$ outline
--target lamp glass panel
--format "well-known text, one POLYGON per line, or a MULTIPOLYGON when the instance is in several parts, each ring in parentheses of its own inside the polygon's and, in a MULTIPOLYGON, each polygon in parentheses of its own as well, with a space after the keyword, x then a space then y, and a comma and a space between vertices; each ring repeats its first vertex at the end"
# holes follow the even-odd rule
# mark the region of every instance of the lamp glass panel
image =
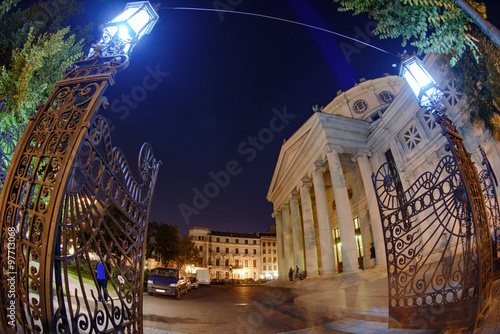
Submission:
POLYGON ((143 35, 146 30, 147 29, 144 29, 148 24, 150 21, 150 17, 146 11, 145 10, 141 10, 135 15, 130 18, 128 22, 130 26, 135 32, 137 34, 141 33, 139 37, 143 35))
POLYGON ((419 97, 420 91, 421 88, 416 80, 413 76, 412 73, 410 73, 406 67, 403 73, 404 80, 405 79, 417 98, 419 97))
POLYGON ((110 22, 112 22, 116 23, 117 22, 123 22, 128 20, 137 10, 137 8, 129 8, 125 10, 115 18, 110 22))
POLYGON ((420 87, 424 87, 434 82, 426 70, 420 66, 417 62, 413 62, 413 63, 408 64, 408 70, 410 71, 420 87))

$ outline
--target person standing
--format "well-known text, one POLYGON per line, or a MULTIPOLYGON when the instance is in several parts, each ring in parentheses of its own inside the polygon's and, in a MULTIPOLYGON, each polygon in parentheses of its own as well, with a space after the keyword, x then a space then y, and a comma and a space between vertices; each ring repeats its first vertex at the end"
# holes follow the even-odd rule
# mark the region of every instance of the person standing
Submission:
MULTIPOLYGON (((108 299, 107 286, 107 277, 104 265, 102 261, 100 261, 97 265, 97 274, 96 279, 97 277, 98 290, 101 291, 102 289, 102 294, 104 298, 105 303, 108 299)), ((100 295, 99 296, 99 301, 102 301, 100 295)))
POLYGON ((295 279, 299 279, 300 277, 300 270, 297 264, 296 266, 295 279))
POLYGON ((294 272, 292 267, 290 267, 289 272, 289 280, 292 281, 293 281, 293 276, 294 272))
POLYGON ((376 261, 376 253, 373 241, 371 244, 370 251, 370 263, 372 268, 375 267, 376 261))

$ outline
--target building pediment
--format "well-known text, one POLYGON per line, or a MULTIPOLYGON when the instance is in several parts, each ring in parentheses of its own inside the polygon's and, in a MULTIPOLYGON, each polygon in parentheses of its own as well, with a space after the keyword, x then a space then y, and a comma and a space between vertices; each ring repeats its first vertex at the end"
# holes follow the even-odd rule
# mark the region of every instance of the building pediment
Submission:
POLYGON ((316 112, 309 119, 295 134, 283 144, 278 160, 269 190, 267 198, 271 202, 276 203, 285 200, 285 194, 290 194, 296 187, 301 185, 300 180, 314 170, 315 166, 314 163, 319 159, 324 159, 327 143, 342 146, 346 153, 353 152, 360 148, 367 148, 366 144, 369 133, 369 123, 365 121, 339 115, 316 112))

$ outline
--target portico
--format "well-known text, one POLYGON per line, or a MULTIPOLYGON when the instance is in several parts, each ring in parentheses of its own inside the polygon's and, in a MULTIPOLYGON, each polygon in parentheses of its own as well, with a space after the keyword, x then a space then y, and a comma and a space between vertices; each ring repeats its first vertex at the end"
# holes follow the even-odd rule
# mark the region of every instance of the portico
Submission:
MULTIPOLYGON (((384 96, 394 98, 404 84, 399 77, 388 76, 360 84, 349 91, 338 95, 328 106, 314 112, 307 122, 290 138, 283 144, 268 194, 268 200, 274 204, 274 215, 277 227, 282 226, 282 230, 278 234, 278 244, 283 244, 283 261, 286 265, 285 270, 298 265, 301 270, 306 270, 308 277, 319 275, 323 276, 362 270, 370 267, 370 244, 374 243, 376 254, 376 266, 386 266, 384 241, 376 197, 371 179, 372 167, 386 161, 384 156, 370 147, 371 122, 365 118, 366 114, 357 114, 356 110, 362 110, 363 104, 354 107, 353 102, 359 101, 362 95, 366 104, 370 103, 372 110, 376 112, 385 111, 392 101, 380 99, 380 93, 384 91, 384 96)), ((283 277, 287 274, 280 272, 280 276, 283 277)))

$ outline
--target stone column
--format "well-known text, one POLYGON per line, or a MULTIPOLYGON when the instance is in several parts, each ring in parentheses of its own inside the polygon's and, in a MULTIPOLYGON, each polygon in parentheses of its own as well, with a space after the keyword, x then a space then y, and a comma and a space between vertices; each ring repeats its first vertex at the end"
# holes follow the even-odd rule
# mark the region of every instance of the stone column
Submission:
POLYGON ((290 209, 291 209, 292 236, 293 249, 293 253, 294 271, 295 269, 295 265, 298 265, 300 270, 301 271, 305 270, 304 255, 303 239, 302 224, 299 209, 299 192, 296 190, 292 190, 292 197, 290 209))
POLYGON ((290 267, 293 267, 293 260, 291 230, 290 210, 290 206, 287 200, 283 205, 282 213, 283 221, 283 238, 284 242, 283 245, 285 267, 287 275, 290 267))
MULTIPOLYGON (((288 273, 285 267, 284 250, 283 227, 282 211, 278 209, 275 213, 276 226, 277 238, 277 246, 278 268, 278 278, 286 278, 288 273)), ((260 258, 259 261, 260 263, 260 258)))
POLYGON ((376 267, 381 267, 386 265, 385 244, 383 235, 383 231, 377 199, 373 183, 371 176, 372 172, 368 157, 371 156, 371 152, 367 150, 358 150, 357 154, 352 157, 352 160, 358 163, 367 201, 373 235, 374 246, 376 253, 376 267))
POLYGON ((342 147, 335 145, 327 144, 327 155, 330 171, 338 221, 341 241, 342 253, 343 272, 350 272, 359 270, 357 249, 354 226, 349 197, 339 156, 343 151, 342 147))
POLYGON ((329 275, 335 273, 335 262, 333 236, 328 208, 328 203, 324 181, 323 175, 326 170, 323 161, 318 161, 315 163, 316 169, 313 175, 314 188, 316 200, 318 221, 319 233, 321 252, 321 256, 322 270, 321 275, 329 275))
POLYGON ((304 177, 302 180, 303 184, 300 190, 302 209, 304 240, 306 273, 308 277, 313 277, 318 275, 318 269, 317 246, 314 225, 314 220, 312 204, 310 193, 311 181, 310 177, 304 177))

